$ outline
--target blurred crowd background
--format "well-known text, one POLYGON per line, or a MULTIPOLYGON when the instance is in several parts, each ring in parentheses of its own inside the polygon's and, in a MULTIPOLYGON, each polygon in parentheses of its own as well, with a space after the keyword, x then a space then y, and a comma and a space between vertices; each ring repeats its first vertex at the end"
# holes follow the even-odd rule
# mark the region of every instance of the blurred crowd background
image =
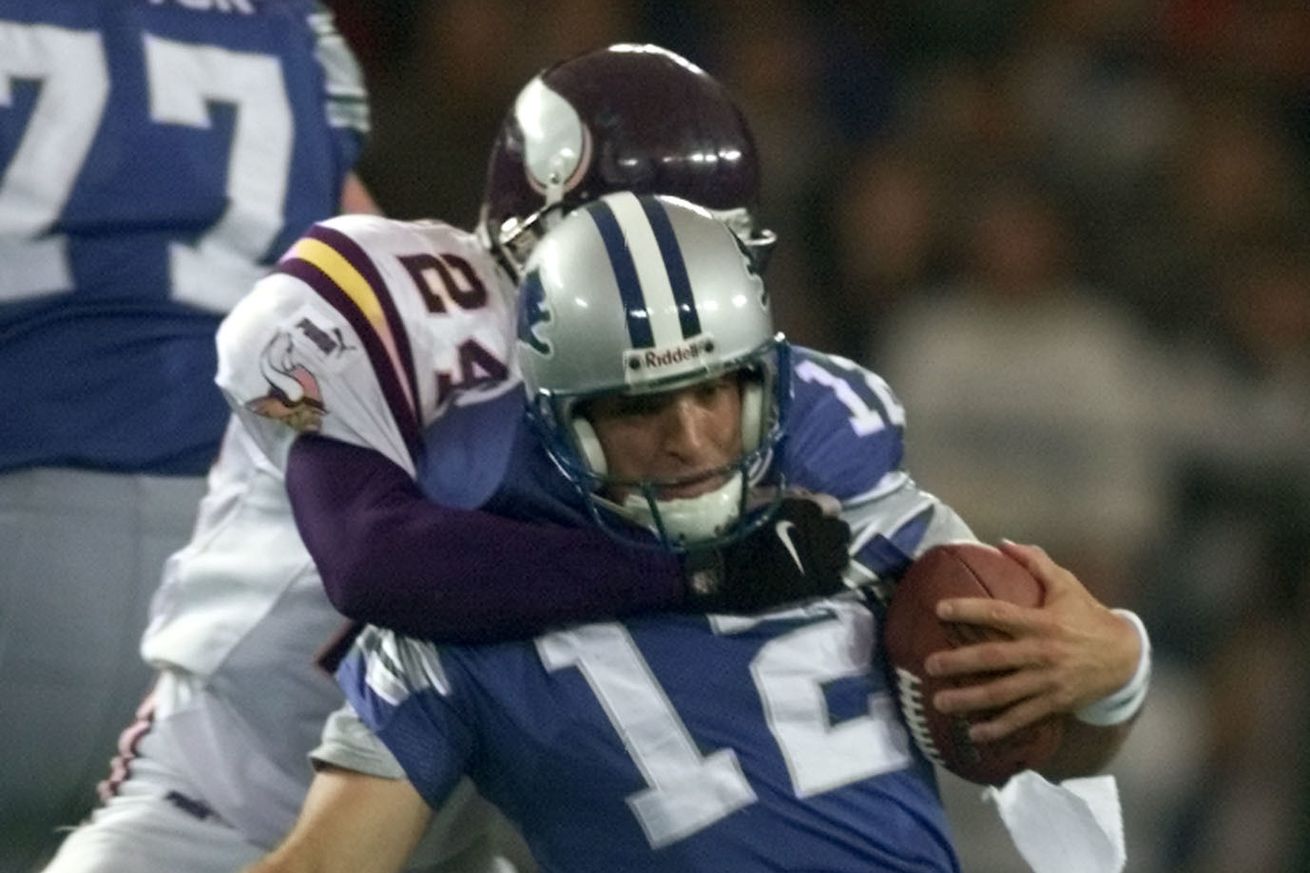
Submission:
MULTIPOLYGON (((756 132, 764 169, 763 219, 781 238, 768 275, 783 328, 796 341, 843 354, 885 375, 908 407, 908 463, 920 482, 957 508, 981 536, 1041 543, 1107 602, 1136 609, 1152 627, 1157 651, 1153 696, 1116 769, 1126 812, 1131 871, 1310 871, 1310 757, 1305 718, 1310 691, 1310 287, 1310 6, 1302 0, 889 0, 885 2, 673 0, 336 0, 338 21, 363 62, 373 98, 375 133, 359 171, 390 215, 474 224, 489 144, 518 87, 549 62, 616 41, 652 41, 683 53, 728 85, 756 132)), ((991 873, 1021 868, 977 788, 945 782, 966 872, 991 873)))

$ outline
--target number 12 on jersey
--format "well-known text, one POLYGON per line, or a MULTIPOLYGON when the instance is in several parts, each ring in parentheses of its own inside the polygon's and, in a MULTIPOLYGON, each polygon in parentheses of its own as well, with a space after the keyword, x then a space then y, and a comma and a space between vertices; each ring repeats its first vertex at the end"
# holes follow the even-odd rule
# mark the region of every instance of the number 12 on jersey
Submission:
MULTIPOLYGON (((610 623, 586 625, 546 635, 537 641, 538 652, 547 670, 580 669, 647 786, 626 799, 653 849, 676 842, 758 800, 733 749, 723 747, 704 756, 624 625, 610 623)), ((866 714, 831 725, 822 684, 842 678, 869 674, 874 617, 858 603, 836 602, 822 606, 834 616, 790 631, 765 642, 750 663, 751 678, 762 703, 768 729, 784 758, 795 796, 805 799, 867 778, 907 767, 912 761, 907 734, 897 718, 895 702, 888 692, 871 693, 866 714)), ((746 630, 765 619, 712 617, 715 633, 726 635, 746 630)))

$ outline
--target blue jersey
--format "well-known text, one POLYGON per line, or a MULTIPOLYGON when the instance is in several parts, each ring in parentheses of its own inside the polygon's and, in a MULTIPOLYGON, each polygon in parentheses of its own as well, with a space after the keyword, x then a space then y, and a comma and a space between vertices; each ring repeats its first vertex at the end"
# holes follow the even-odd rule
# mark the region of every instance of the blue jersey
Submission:
POLYGON ((0 398, 0 469, 52 465, 167 474, 201 474, 213 458, 228 413, 215 384, 214 335, 221 317, 306 226, 337 211, 344 179, 358 154, 367 120, 359 71, 326 12, 309 0, 58 0, 0 0, 0 398))
MULTIPOLYGON (((892 694, 877 632, 878 612, 863 601, 843 596, 754 617, 670 615, 570 627, 527 642, 482 646, 440 646, 368 628, 337 675, 353 707, 396 756, 422 795, 435 807, 464 773, 518 824, 543 869, 579 871, 952 871, 958 869, 930 768, 908 738, 892 694)), ((970 535, 950 510, 916 488, 900 468, 904 415, 882 380, 842 359, 798 349, 793 359, 793 401, 789 441, 773 463, 790 484, 839 496, 854 532, 857 561, 873 581, 898 573, 909 559, 936 542, 970 535)), ((484 506, 501 514, 568 524, 588 524, 587 513, 521 421, 522 400, 506 396, 484 405, 453 408, 429 430, 423 484, 430 497, 473 506, 496 490, 484 506)))
POLYGON ((438 647, 369 628, 338 674, 355 709, 397 757, 420 792, 435 807, 464 773, 519 826, 543 871, 952 871, 958 869, 929 766, 912 750, 885 676, 870 662, 875 618, 862 603, 829 599, 757 618, 670 616, 576 626, 528 642, 476 647, 438 647))

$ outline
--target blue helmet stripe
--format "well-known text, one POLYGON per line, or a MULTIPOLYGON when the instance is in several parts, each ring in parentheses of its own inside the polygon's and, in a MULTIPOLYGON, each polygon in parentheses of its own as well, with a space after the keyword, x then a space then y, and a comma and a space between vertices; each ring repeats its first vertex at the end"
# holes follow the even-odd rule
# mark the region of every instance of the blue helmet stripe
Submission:
POLYGON ((617 219, 610 207, 605 202, 597 202, 586 208, 598 229, 606 248, 619 290, 626 315, 629 336, 634 348, 652 348, 655 344, 645 298, 631 253, 617 219))
POLYGON ((690 339, 701 334, 701 326, 683 255, 665 207, 652 196, 646 195, 639 198, 643 210, 650 224, 658 245, 673 294, 684 339, 690 339))

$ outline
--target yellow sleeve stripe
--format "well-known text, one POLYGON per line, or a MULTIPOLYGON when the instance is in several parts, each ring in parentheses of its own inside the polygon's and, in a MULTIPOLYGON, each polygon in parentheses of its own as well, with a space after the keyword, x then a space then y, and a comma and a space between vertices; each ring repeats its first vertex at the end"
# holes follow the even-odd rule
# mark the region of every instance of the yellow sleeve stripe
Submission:
POLYGON ((293 258, 303 260, 323 273, 359 310, 382 343, 411 410, 417 410, 417 403, 411 392, 408 377, 376 289, 347 258, 323 241, 309 237, 303 237, 284 255, 284 260, 293 258))
POLYGON ((376 293, 365 278, 339 253, 328 245, 316 239, 306 237, 297 241, 287 255, 305 260, 316 267, 326 275, 350 298, 379 333, 388 332, 385 317, 376 293))

